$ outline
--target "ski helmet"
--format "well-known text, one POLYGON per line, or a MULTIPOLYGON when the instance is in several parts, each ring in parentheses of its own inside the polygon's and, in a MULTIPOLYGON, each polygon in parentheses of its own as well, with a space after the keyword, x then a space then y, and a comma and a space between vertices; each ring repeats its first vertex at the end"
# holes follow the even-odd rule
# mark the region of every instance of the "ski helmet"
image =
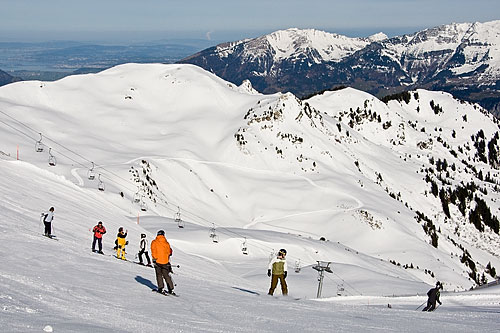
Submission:
POLYGON ((164 230, 159 230, 157 233, 157 235, 163 235, 164 237, 165 233, 164 230))
POLYGON ((99 220, 98 225, 102 225, 103 224, 101 220, 100 222, 99 220))
POLYGON ((123 231, 123 227, 119 227, 118 231, 121 232, 123 231))
POLYGON ((443 289, 443 286, 441 282, 439 281, 436 282, 436 287, 441 288, 439 289, 443 289))
POLYGON ((146 236, 146 234, 142 233, 141 236, 141 238, 145 238, 146 236))
POLYGON ((285 256, 287 253, 286 249, 280 249, 278 254, 285 256))

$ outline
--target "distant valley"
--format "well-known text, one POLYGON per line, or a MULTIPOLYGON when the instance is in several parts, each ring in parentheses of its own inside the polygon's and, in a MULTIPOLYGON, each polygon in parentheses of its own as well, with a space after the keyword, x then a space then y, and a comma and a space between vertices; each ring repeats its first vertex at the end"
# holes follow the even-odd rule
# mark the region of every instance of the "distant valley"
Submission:
POLYGON ((128 63, 173 63, 202 49, 211 46, 213 42, 206 40, 166 40, 156 42, 127 45, 103 45, 91 43, 68 41, 60 41, 40 43, 14 43, 6 42, 0 43, 0 70, 4 72, 0 76, 0 86, 19 80, 31 80, 54 81, 72 74, 95 73, 119 64, 128 63))

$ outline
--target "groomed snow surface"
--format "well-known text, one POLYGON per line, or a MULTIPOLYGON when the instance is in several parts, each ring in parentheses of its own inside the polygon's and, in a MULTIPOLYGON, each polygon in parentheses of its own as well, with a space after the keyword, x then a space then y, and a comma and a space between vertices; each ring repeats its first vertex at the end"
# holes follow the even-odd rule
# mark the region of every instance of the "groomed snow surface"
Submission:
MULTIPOLYGON (((326 115, 324 127, 314 118, 295 119, 302 106, 290 95, 257 95, 243 91, 193 66, 125 65, 94 75, 70 77, 55 83, 23 82, 0 88, 0 110, 15 118, 0 115, 0 140, 0 331, 11 332, 186 332, 356 332, 384 331, 407 332, 489 332, 500 328, 500 287, 464 292, 471 284, 459 259, 450 254, 444 235, 440 240, 443 248, 434 249, 409 209, 388 197, 366 174, 356 172, 351 154, 386 156, 386 160, 360 160, 362 170, 381 170, 389 186, 405 175, 403 166, 389 168, 400 159, 398 153, 383 147, 385 138, 372 131, 372 144, 369 132, 351 130, 352 144, 340 145, 322 135, 338 125, 326 115), (162 228, 173 249, 175 290, 181 297, 161 296, 150 291, 157 285, 153 269, 134 264, 141 233, 146 233, 150 242, 162 228), (279 286, 274 297, 266 296, 270 281, 266 274, 270 255, 281 248, 287 248, 289 297, 280 296, 279 286), (150 163, 148 174, 158 185, 145 213, 132 201, 136 189, 130 167, 143 172, 142 158, 150 163), (424 313, 417 309, 436 280, 423 272, 425 266, 446 282, 441 305, 434 313, 424 313), (316 300, 317 272, 310 267, 318 260, 332 261, 333 274, 325 273, 322 299, 316 300), (127 262, 111 256, 118 227, 128 229, 127 262), (102 220, 108 232, 104 237, 104 256, 91 253, 92 227, 102 220), (282 105, 281 118, 272 124, 275 131, 247 119, 282 105), (51 206, 55 207, 54 233, 58 241, 42 237, 43 226, 39 218, 51 206), (107 184, 104 193, 86 178, 88 162, 81 158, 92 158, 107 184), (305 143, 299 147, 276 140, 277 132, 301 135, 305 143), (38 130, 44 133, 45 152, 37 154, 32 147, 38 130), (389 259, 421 265, 421 269, 404 269, 390 263, 389 259), (235 133, 245 126, 246 147, 236 146, 235 133), (48 144, 59 159, 56 167, 47 166, 48 144), (172 217, 179 204, 185 227, 180 229, 172 217), (208 237, 213 222, 217 224, 218 244, 208 237), (371 225, 360 217, 362 208, 374 217, 371 225), (275 152, 276 141, 284 151, 285 159, 275 152), (240 250, 246 237, 247 256, 240 250), (310 158, 309 162, 296 162, 299 156, 310 158), (17 144, 20 148, 20 161, 15 160, 17 144), (302 268, 297 274, 293 269, 296 263, 302 268)), ((413 205, 425 200, 421 189, 410 186, 422 177, 413 175, 399 181, 410 189, 402 196, 415 197, 413 205)), ((486 250, 497 238, 488 243, 478 241, 484 248, 473 248, 475 257, 499 267, 497 259, 486 250)), ((353 104, 366 100, 349 89, 345 94, 353 94, 353 104)), ((333 113, 331 102, 325 97, 323 110, 333 113)))
MULTIPOLYGON (((309 331, 330 332, 410 331, 415 332, 433 331, 446 332, 487 332, 500 326, 500 289, 496 288, 475 292, 442 294, 443 306, 432 313, 423 313, 415 309, 426 300, 425 293, 429 286, 393 280, 395 290, 407 289, 407 296, 395 297, 379 295, 377 287, 389 283, 388 277, 355 267, 332 267, 338 274, 358 276, 356 286, 344 285, 351 295, 359 288, 373 296, 356 295, 335 297, 338 283, 342 283, 337 276, 325 278, 323 295, 330 296, 319 301, 315 299, 317 283, 316 272, 309 267, 303 267, 300 273, 290 272, 287 280, 291 295, 283 298, 278 290, 274 297, 266 296, 269 280, 266 275, 267 257, 261 250, 249 247, 249 255, 244 256, 232 242, 240 240, 225 239, 214 245, 202 229, 191 223, 181 230, 169 219, 154 217, 141 219, 138 226, 135 219, 125 217, 118 208, 103 203, 100 197, 24 162, 0 160, 1 178, 2 222, 0 226, 1 271, 0 276, 0 322, 3 332, 41 332, 48 324, 56 332, 297 332, 309 331), (99 220, 103 220, 108 231, 104 238, 104 252, 111 255, 117 227, 123 224, 129 231, 128 259, 133 260, 138 247, 140 233, 146 232, 150 240, 158 228, 163 228, 174 249, 173 264, 181 267, 174 269, 175 290, 181 297, 166 297, 150 292, 156 283, 153 269, 90 252, 92 226, 99 220), (41 235, 42 227, 37 215, 48 203, 56 203, 54 226, 59 241, 47 239, 41 235)), ((279 246, 293 237, 277 233, 246 230, 249 236, 279 246)), ((316 240, 300 240, 300 245, 319 246, 316 240)), ((333 252, 337 251, 335 244, 322 246, 333 252)))

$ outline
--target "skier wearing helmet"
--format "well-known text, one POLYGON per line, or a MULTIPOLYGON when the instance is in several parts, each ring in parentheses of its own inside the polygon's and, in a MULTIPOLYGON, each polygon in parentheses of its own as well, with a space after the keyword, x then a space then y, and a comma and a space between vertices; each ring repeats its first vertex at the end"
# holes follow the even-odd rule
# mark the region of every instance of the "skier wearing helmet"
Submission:
POLYGON ((174 286, 170 273, 172 273, 172 270, 170 262, 170 257, 172 254, 172 250, 169 243, 165 237, 165 233, 162 229, 157 232, 157 236, 151 243, 151 249, 158 287, 156 291, 160 293, 164 293, 164 284, 163 280, 165 279, 167 286, 167 293, 171 295, 176 295, 173 290, 174 286))
POLYGON ((428 296, 427 306, 421 311, 430 311, 428 312, 435 310, 436 306, 436 302, 438 302, 441 306, 442 304, 439 298, 440 296, 440 292, 443 288, 442 284, 438 281, 435 288, 430 289, 427 294, 428 296))
POLYGON ((287 296, 288 292, 287 285, 285 280, 287 276, 287 264, 285 259, 287 251, 284 249, 280 249, 277 256, 270 262, 268 269, 268 276, 271 277, 271 286, 268 293, 269 295, 273 295, 275 289, 279 279, 281 286, 282 294, 287 296))
POLYGON ((140 250, 138 254, 139 260, 139 264, 144 265, 142 255, 145 254, 147 261, 147 266, 151 266, 151 262, 148 251, 148 242, 146 238, 146 234, 142 233, 144 234, 141 234, 140 248, 140 250))

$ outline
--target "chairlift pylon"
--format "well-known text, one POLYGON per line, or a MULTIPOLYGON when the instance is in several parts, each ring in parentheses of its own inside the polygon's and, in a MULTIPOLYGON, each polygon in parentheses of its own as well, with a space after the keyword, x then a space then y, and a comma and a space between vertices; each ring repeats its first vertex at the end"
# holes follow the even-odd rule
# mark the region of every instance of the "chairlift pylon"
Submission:
POLYGON ((180 228, 184 228, 184 221, 181 219, 181 215, 180 208, 178 205, 178 213, 177 211, 174 216, 174 220, 177 224, 179 229, 180 228))
POLYGON ((88 174, 88 179, 90 180, 94 180, 95 178, 95 174, 94 170, 95 166, 94 162, 90 162, 92 163, 92 167, 89 169, 88 174))
POLYGON ((99 174, 98 179, 99 183, 98 181, 98 190, 100 191, 104 191, 105 189, 105 185, 103 181, 101 179, 101 174, 99 174))
POLYGON ((209 233, 209 237, 211 238, 214 243, 218 243, 218 236, 216 232, 215 224, 212 224, 214 225, 210 228, 209 233))
POLYGON ((42 142, 42 133, 39 133, 40 137, 40 138, 37 142, 36 140, 35 147, 35 151, 38 152, 43 152, 44 150, 44 146, 42 142))
POLYGON ((49 157, 48 162, 49 166, 56 166, 57 162, 55 156, 51 154, 51 148, 49 148, 49 157))

